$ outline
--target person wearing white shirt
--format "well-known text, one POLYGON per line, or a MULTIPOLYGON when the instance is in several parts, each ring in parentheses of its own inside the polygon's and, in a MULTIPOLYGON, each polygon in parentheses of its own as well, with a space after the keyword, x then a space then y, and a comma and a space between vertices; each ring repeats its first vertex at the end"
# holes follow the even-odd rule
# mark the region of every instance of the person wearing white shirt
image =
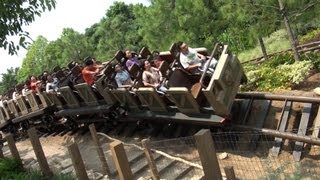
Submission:
MULTIPOLYGON (((186 43, 180 41, 180 42, 177 43, 177 47, 179 48, 180 54, 180 62, 183 67, 183 68, 192 73, 197 73, 204 70, 206 66, 207 66, 209 62, 205 56, 197 52, 193 49, 189 47, 188 46, 186 43)), ((209 70, 213 71, 217 63, 217 60, 213 58, 210 63, 209 68, 209 70)))

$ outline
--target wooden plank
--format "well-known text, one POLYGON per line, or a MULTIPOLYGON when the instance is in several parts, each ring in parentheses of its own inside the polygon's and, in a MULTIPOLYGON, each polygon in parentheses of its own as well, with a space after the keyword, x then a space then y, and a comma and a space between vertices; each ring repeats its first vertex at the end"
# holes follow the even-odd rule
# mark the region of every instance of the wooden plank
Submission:
MULTIPOLYGON (((305 135, 307 130, 308 123, 310 118, 310 114, 312 106, 312 104, 310 103, 304 103, 304 108, 303 106, 302 114, 300 122, 298 131, 298 135, 305 135)), ((304 144, 303 142, 296 142, 294 147, 293 156, 294 160, 296 161, 300 161, 303 148, 304 144)))
POLYGON ((225 168, 224 166, 224 170, 226 175, 227 180, 234 180, 238 179, 236 178, 233 166, 226 166, 225 168))
POLYGON ((8 146, 12 155, 12 157, 19 161, 22 165, 22 161, 20 157, 19 153, 15 144, 15 141, 12 134, 8 134, 5 138, 8 144, 8 146))
POLYGON ((89 127, 93 141, 96 147, 97 152, 102 165, 103 172, 106 176, 107 175, 111 176, 110 169, 107 163, 106 158, 104 154, 103 150, 99 141, 97 135, 96 129, 94 124, 90 124, 89 127))
POLYGON ((112 153, 112 157, 116 166, 116 168, 118 172, 120 180, 131 180, 133 179, 133 175, 129 164, 127 156, 125 152, 123 144, 119 141, 115 141, 110 144, 110 148, 112 153))
POLYGON ((28 135, 33 148, 35 154, 41 170, 46 177, 52 177, 53 175, 52 171, 50 170, 49 165, 46 158, 37 134, 37 132, 35 128, 32 128, 28 130, 28 135))
POLYGON ((219 165, 218 159, 217 159, 215 147, 211 135, 210 131, 206 129, 201 129, 198 133, 194 135, 196 146, 197 147, 204 173, 204 179, 209 180, 215 179, 216 180, 222 180, 222 177, 219 165))
POLYGON ((141 102, 148 106, 148 107, 151 111, 160 112, 166 112, 167 110, 166 105, 163 100, 159 95, 154 88, 150 87, 142 87, 137 90, 136 93, 141 102))
POLYGON ((89 179, 83 162, 78 146, 76 143, 74 143, 68 146, 68 150, 70 154, 73 165, 76 173, 77 179, 82 180, 87 180, 89 179))
MULTIPOLYGON (((292 101, 287 101, 286 99, 285 103, 284 107, 283 107, 280 120, 280 124, 278 129, 280 132, 284 132, 286 129, 288 121, 290 116, 290 112, 292 107, 292 101)), ((283 139, 281 138, 277 138, 276 136, 275 141, 275 143, 271 151, 272 156, 278 156, 280 151, 283 139)))
POLYGON ((149 166, 151 171, 152 177, 153 180, 159 180, 160 178, 157 168, 156 164, 153 157, 150 149, 148 145, 149 140, 145 139, 143 140, 142 141, 142 145, 144 149, 144 152, 148 161, 149 166))
POLYGON ((37 99, 36 94, 31 91, 27 91, 29 92, 26 92, 26 97, 28 100, 30 106, 33 112, 34 111, 38 110, 40 109, 39 105, 40 105, 37 101, 37 99))
POLYGON ((175 104, 179 110, 180 112, 188 114, 195 114, 200 113, 200 107, 196 100, 195 99, 186 87, 170 87, 168 91, 167 89, 167 93, 170 97, 170 98, 175 104))
POLYGON ((249 115, 250 114, 252 105, 254 100, 252 99, 248 100, 243 100, 241 104, 240 110, 240 114, 239 117, 240 115, 241 124, 245 124, 247 122, 249 115))
POLYGON ((3 151, 1 145, 0 147, 0 159, 3 159, 4 157, 3 151))
MULTIPOLYGON (((259 112, 256 112, 255 125, 256 128, 263 128, 264 123, 266 118, 269 111, 270 106, 272 101, 268 100, 256 100, 256 102, 261 102, 261 109, 260 107, 259 112)), ((252 136, 250 141, 249 148, 252 152, 253 151, 256 149, 258 141, 259 141, 260 135, 257 134, 252 136)))
POLYGON ((82 84, 78 84, 74 86, 77 89, 78 93, 80 96, 88 106, 95 106, 99 105, 98 100, 91 87, 86 83, 80 83, 82 84))
POLYGON ((312 136, 316 138, 319 138, 320 132, 320 108, 318 108, 317 116, 316 117, 314 121, 315 121, 314 124, 314 128, 312 136))

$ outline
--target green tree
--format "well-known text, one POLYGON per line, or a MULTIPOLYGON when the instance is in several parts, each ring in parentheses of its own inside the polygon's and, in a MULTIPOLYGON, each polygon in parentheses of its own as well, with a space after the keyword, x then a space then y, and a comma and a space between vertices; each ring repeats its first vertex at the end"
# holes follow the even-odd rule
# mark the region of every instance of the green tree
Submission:
POLYGON ((152 0, 149 7, 140 8, 138 11, 134 11, 137 17, 137 22, 140 27, 137 32, 143 37, 143 42, 148 45, 151 49, 155 49, 157 50, 162 49, 167 50, 173 41, 177 40, 176 36, 179 25, 178 20, 176 16, 173 12, 176 6, 174 1, 174 5, 172 5, 172 2, 168 1, 152 0))
POLYGON ((18 73, 18 82, 24 82, 28 76, 33 75, 40 75, 42 72, 47 66, 47 64, 45 60, 45 50, 48 44, 48 40, 44 37, 43 36, 39 36, 29 48, 25 58, 23 60, 21 68, 18 73))
POLYGON ((50 10, 55 7, 55 0, 26 0, 22 1, 16 0, 5 0, 0 2, 0 48, 8 49, 8 53, 12 55, 16 53, 17 50, 19 50, 19 46, 26 47, 27 43, 25 38, 28 37, 28 33, 23 30, 23 25, 27 25, 34 21, 36 16, 40 16, 40 14, 47 10, 51 11, 50 10), (20 38, 18 44, 9 38, 11 36, 19 36, 20 38))
POLYGON ((279 13, 277 1, 266 1, 248 0, 238 1, 226 0, 220 8, 221 14, 223 14, 223 19, 228 23, 228 27, 225 32, 220 35, 219 39, 224 42, 230 45, 235 51, 239 52, 246 49, 250 48, 254 46, 259 42, 263 51, 265 51, 263 42, 262 37, 268 36, 270 34, 280 27, 280 21, 281 17, 279 13))
POLYGON ((17 80, 17 74, 19 70, 19 68, 15 68, 12 67, 6 70, 8 71, 5 73, 0 74, 2 75, 2 81, 0 83, 0 94, 3 94, 11 88, 12 88, 16 85, 18 81, 17 80))
POLYGON ((71 28, 64 28, 63 31, 61 35, 56 41, 52 42, 47 50, 47 55, 54 54, 54 56, 52 57, 47 56, 47 61, 54 62, 58 65, 62 66, 67 64, 71 61, 75 61, 79 62, 85 58, 86 56, 93 55, 92 49, 87 42, 85 35, 80 33, 76 31, 71 28))
POLYGON ((105 60, 112 57, 117 50, 126 48, 137 51, 142 45, 142 37, 137 33, 140 27, 136 21, 136 17, 134 12, 144 7, 140 4, 136 5, 127 5, 122 2, 115 2, 109 9, 106 14, 99 23, 95 24, 86 30, 86 34, 89 43, 91 47, 96 46, 94 54, 99 59, 105 60))

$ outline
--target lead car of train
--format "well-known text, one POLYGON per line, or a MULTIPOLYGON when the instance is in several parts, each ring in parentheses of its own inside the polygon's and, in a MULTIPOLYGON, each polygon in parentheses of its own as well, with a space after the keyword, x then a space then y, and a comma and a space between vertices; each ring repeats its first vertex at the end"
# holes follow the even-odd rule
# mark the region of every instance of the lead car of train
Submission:
MULTIPOLYGON (((134 82, 133 88, 126 89, 124 88, 116 88, 115 81, 114 62, 119 63, 123 63, 124 55, 123 51, 118 51, 110 62, 105 64, 102 75, 95 81, 96 89, 93 89, 81 80, 81 67, 77 66, 71 67, 68 73, 62 68, 54 68, 54 75, 61 80, 58 93, 47 93, 38 89, 38 93, 27 92, 25 96, 19 96, 14 100, 10 100, 3 103, 3 107, 0 107, 0 130, 6 133, 8 132, 15 133, 18 131, 24 131, 33 126, 43 127, 48 130, 52 130, 56 125, 61 124, 69 128, 75 128, 81 124, 87 124, 99 121, 108 126, 112 126, 115 121, 144 121, 148 122, 155 121, 162 123, 171 122, 194 123, 222 126, 226 120, 232 115, 232 106, 240 85, 246 78, 242 67, 237 57, 230 52, 227 45, 216 45, 211 54, 218 61, 213 74, 204 73, 202 74, 191 74, 183 69, 179 61, 179 54, 174 44, 173 44, 168 51, 158 53, 163 61, 159 68, 163 75, 168 89, 165 95, 159 93, 152 87, 143 87, 141 80, 142 69, 138 66, 133 66, 128 70, 134 82)), ((142 48, 139 54, 139 60, 152 59, 152 53, 146 48, 142 48)), ((208 56, 209 54, 206 48, 195 48, 198 53, 208 56)))

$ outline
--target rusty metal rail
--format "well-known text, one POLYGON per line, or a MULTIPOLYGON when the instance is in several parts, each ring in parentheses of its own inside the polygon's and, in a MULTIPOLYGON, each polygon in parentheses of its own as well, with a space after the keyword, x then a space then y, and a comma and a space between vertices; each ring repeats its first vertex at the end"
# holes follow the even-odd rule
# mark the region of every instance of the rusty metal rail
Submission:
POLYGON ((319 145, 320 147, 320 139, 318 138, 302 135, 294 134, 296 133, 286 132, 281 132, 276 130, 264 128, 257 128, 248 126, 240 125, 233 125, 232 127, 244 130, 248 130, 258 132, 267 135, 271 135, 271 136, 280 138, 292 140, 306 143, 314 145, 319 145))
POLYGON ((286 100, 298 102, 315 103, 320 103, 320 98, 315 97, 297 96, 280 95, 263 93, 249 92, 243 92, 237 94, 236 98, 243 99, 254 99, 269 100, 273 100, 284 101, 286 100))

